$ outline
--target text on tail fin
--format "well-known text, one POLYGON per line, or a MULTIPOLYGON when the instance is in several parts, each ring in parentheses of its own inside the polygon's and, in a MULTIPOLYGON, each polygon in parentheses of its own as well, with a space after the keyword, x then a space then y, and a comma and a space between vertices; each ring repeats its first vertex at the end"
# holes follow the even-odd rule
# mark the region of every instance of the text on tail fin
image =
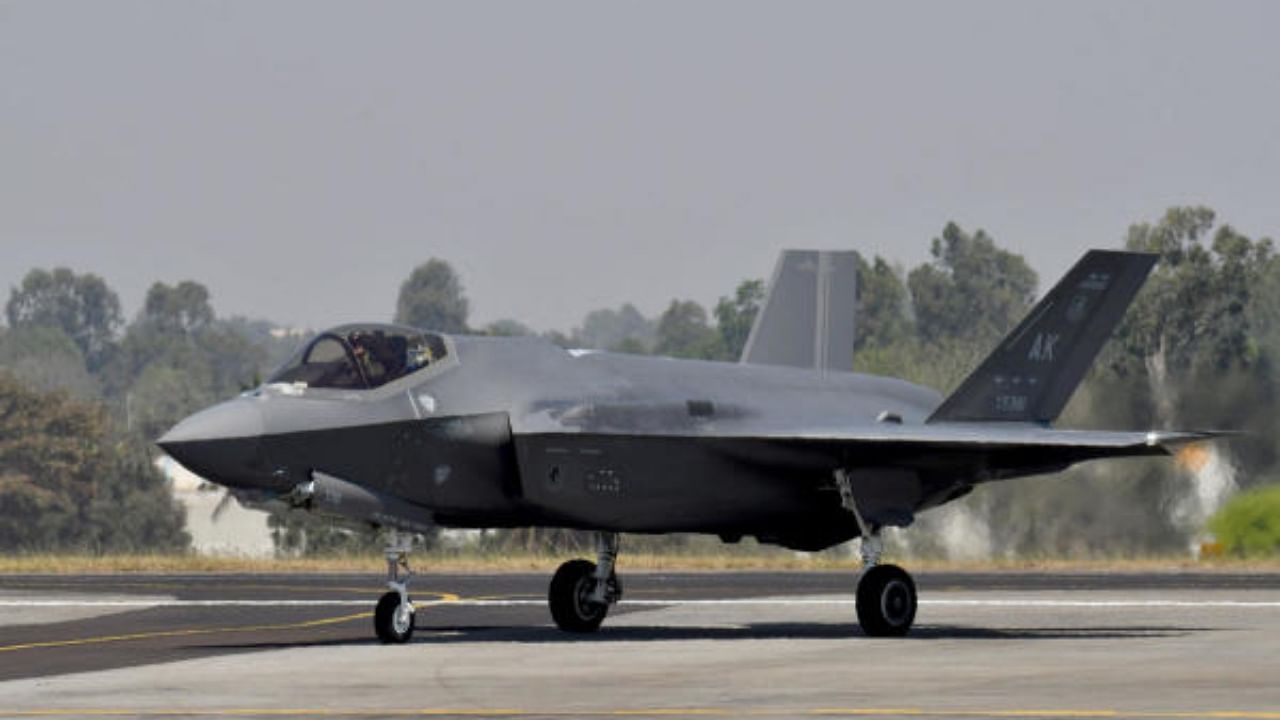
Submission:
POLYGON ((997 421, 1051 423, 1060 413, 1145 280, 1156 260, 1156 255, 1116 251, 1090 250, 934 413, 927 422, 997 421))

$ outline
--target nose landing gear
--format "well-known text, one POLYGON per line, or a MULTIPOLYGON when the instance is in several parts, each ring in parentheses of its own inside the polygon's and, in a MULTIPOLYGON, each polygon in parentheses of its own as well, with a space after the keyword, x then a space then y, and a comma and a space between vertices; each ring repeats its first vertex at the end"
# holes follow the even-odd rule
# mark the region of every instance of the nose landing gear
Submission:
POLYGON ((378 600, 374 615, 374 626, 378 639, 385 644, 407 643, 413 635, 415 613, 408 591, 408 583, 412 574, 407 557, 412 545, 412 535, 401 536, 394 530, 390 532, 386 549, 388 591, 378 600))

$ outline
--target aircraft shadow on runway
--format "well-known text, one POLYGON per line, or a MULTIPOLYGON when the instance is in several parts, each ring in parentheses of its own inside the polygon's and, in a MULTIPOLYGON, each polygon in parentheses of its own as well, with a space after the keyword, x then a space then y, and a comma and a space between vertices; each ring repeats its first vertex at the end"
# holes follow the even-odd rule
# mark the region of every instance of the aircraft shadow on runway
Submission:
MULTIPOLYGON (((801 623, 756 623, 738 626, 640 626, 606 627, 593 634, 578 635, 568 634, 549 626, 442 626, 418 627, 411 644, 455 644, 481 642, 501 642, 531 644, 636 642, 671 642, 700 640, 729 641, 789 639, 796 640, 869 639, 856 625, 801 623)), ((919 625, 900 641, 953 639, 976 640, 1106 640, 1140 638, 1172 638, 1217 630, 1202 627, 1164 626, 1055 627, 999 629, 942 625, 919 625)), ((353 637, 290 641, 271 641, 210 645, 204 643, 203 648, 255 650, 370 644, 371 639, 353 637)))

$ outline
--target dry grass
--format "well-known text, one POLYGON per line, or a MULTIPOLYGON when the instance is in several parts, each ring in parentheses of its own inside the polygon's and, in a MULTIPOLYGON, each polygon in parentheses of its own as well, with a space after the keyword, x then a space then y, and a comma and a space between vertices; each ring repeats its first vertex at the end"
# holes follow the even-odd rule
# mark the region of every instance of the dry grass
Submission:
MULTIPOLYGON (((312 558, 266 558, 208 557, 191 554, 149 555, 111 555, 31 554, 0 556, 0 574, 233 573, 379 573, 384 566, 381 555, 355 555, 312 558)), ((1267 560, 1217 559, 1198 561, 1183 556, 1109 559, 1025 559, 965 563, 923 559, 897 560, 915 571, 1089 572, 1094 573, 1157 572, 1280 572, 1280 558, 1267 560)), ((856 571, 860 565, 856 559, 828 554, 675 554, 623 553, 618 565, 627 571, 856 571)), ((412 555, 416 572, 528 572, 551 573, 567 557, 528 553, 502 554, 422 552, 412 555)))

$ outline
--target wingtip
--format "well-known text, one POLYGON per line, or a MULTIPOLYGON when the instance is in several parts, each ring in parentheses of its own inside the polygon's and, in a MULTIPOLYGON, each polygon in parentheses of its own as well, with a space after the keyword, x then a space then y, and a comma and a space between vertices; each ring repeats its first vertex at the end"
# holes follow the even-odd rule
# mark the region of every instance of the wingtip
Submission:
POLYGON ((1184 431, 1152 431, 1148 432, 1146 436, 1146 444, 1153 447, 1176 448, 1191 444, 1221 440, 1244 436, 1243 431, 1218 430, 1184 431))

